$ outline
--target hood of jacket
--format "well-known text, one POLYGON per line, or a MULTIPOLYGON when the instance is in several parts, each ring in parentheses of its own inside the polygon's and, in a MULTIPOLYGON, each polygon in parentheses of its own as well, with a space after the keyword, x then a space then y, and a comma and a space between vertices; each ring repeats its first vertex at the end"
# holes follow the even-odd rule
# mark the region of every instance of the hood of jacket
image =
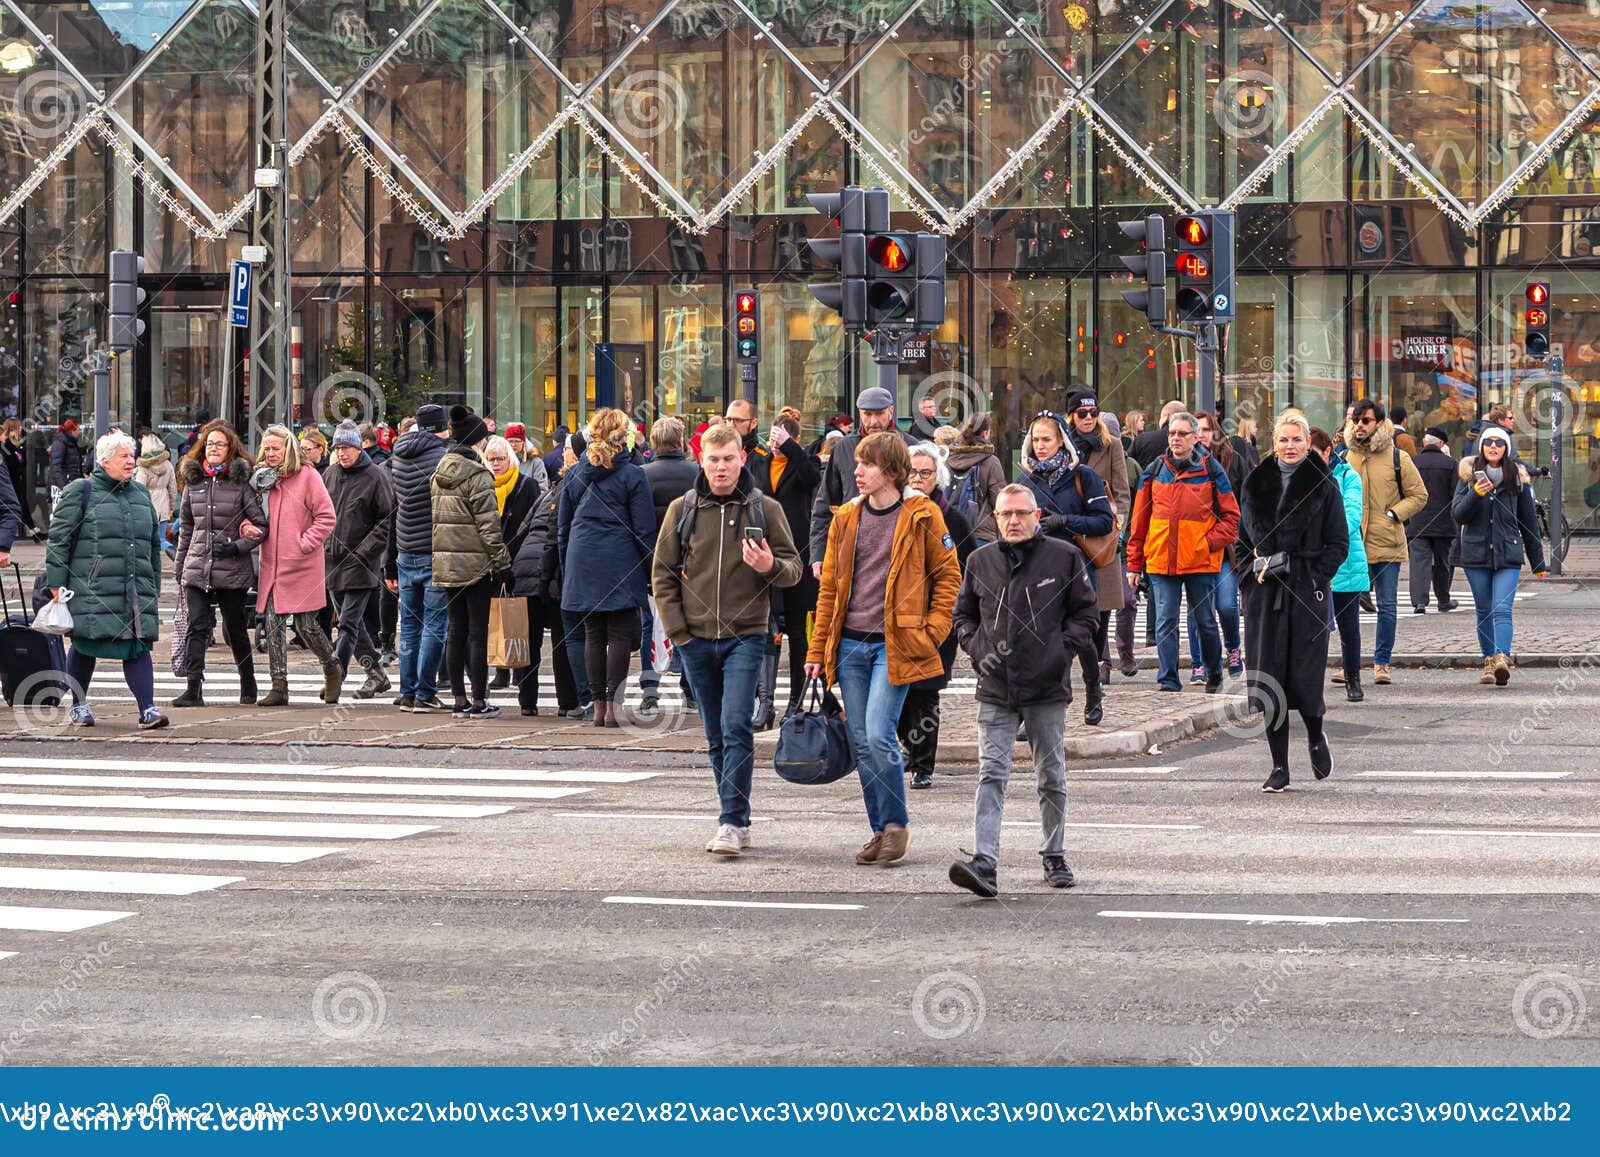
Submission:
MULTIPOLYGON (((1459 459, 1457 474, 1461 481, 1471 483, 1475 472, 1480 469, 1487 469, 1487 463, 1480 461, 1482 455, 1470 455, 1459 459)), ((1509 456, 1502 460, 1502 466, 1513 463, 1516 467, 1516 478, 1519 486, 1531 485, 1531 476, 1523 462, 1515 456, 1514 449, 1509 456)))
POLYGON ((694 486, 697 495, 703 502, 712 501, 745 502, 757 488, 754 476, 747 466, 742 468, 736 482, 733 494, 724 499, 719 499, 712 494, 706 475, 701 471, 696 478, 694 486))
POLYGON ((148 454, 141 455, 137 460, 137 465, 147 469, 152 469, 168 461, 171 457, 169 449, 164 449, 148 454))
POLYGON ((467 485, 479 472, 492 484, 492 473, 487 465, 473 449, 452 445, 449 452, 440 460, 432 476, 433 481, 443 490, 457 490, 467 485))
POLYGON ((987 457, 995 455, 994 445, 988 443, 952 446, 947 461, 950 468, 956 471, 966 471, 987 457))
POLYGON ((443 442, 434 432, 414 429, 401 437, 395 444, 390 457, 401 459, 413 459, 426 456, 429 442, 443 442))
POLYGON ((1386 419, 1377 426, 1367 442, 1363 443, 1356 439, 1356 425, 1352 422, 1347 422, 1342 431, 1343 440, 1347 446, 1354 450, 1380 456, 1388 453, 1394 445, 1394 428, 1392 422, 1386 419))
MULTIPOLYGON (((227 467, 222 476, 224 481, 239 484, 245 484, 251 478, 251 466, 244 458, 234 457, 227 463, 227 467)), ((203 464, 198 460, 187 456, 181 460, 180 477, 186 487, 202 483, 206 476, 203 464)))
POLYGON ((354 474, 364 470, 375 463, 368 451, 362 450, 349 467, 344 467, 334 458, 330 463, 330 469, 336 467, 346 474, 354 474))
POLYGON ((1069 469, 1075 469, 1079 464, 1080 459, 1076 448, 1073 444, 1068 423, 1058 414, 1052 411, 1045 411, 1028 422, 1028 433, 1025 437, 1021 457, 1021 464, 1024 470, 1031 474, 1039 465, 1032 452, 1031 433, 1031 426, 1040 420, 1052 420, 1056 425, 1069 459, 1069 469))

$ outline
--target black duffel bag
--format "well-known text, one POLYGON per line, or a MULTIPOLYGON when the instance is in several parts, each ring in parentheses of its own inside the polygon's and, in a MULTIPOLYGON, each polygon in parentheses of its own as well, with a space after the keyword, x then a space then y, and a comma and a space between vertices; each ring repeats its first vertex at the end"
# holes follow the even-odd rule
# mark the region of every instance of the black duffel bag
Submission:
POLYGON ((824 698, 819 680, 811 677, 803 688, 799 704, 781 723, 775 751, 775 769, 780 777, 788 782, 804 785, 820 785, 834 782, 854 772, 855 762, 843 713, 831 697, 824 698))

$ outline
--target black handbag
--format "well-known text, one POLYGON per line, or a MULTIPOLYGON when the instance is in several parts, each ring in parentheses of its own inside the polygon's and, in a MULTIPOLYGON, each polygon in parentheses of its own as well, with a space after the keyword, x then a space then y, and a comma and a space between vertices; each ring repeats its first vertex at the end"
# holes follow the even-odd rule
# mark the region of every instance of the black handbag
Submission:
POLYGON ((1290 569, 1290 560, 1288 552, 1281 551, 1265 556, 1257 556, 1252 563, 1252 573, 1258 583, 1263 583, 1269 578, 1277 578, 1286 576, 1290 569))
POLYGON ((831 700, 825 700, 819 681, 813 678, 808 680, 802 692, 800 703, 781 723, 775 750, 775 771, 787 782, 803 785, 821 785, 831 783, 851 774, 855 769, 855 760, 850 745, 847 725, 842 712, 831 700))

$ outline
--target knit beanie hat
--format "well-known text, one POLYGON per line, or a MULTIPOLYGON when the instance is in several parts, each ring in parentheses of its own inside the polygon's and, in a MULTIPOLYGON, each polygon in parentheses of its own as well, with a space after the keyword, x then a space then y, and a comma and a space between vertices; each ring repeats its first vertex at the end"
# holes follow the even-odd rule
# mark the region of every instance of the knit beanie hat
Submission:
POLYGON ((450 409, 450 435, 452 440, 465 446, 474 446, 488 438, 489 434, 486 423, 466 406, 456 405, 450 409))
POLYGON ((339 424, 332 439, 332 447, 336 450, 342 446, 350 446, 360 450, 362 446, 362 441, 358 427, 352 420, 346 419, 339 424))

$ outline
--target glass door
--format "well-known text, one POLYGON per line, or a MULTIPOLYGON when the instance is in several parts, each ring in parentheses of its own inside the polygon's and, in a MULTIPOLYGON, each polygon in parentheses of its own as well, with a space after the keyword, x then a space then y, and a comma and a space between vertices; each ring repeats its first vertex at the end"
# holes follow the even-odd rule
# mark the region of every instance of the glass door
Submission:
POLYGON ((154 307, 150 311, 151 349, 151 427, 176 452, 194 427, 219 415, 226 339, 226 321, 220 309, 166 309, 154 307))

